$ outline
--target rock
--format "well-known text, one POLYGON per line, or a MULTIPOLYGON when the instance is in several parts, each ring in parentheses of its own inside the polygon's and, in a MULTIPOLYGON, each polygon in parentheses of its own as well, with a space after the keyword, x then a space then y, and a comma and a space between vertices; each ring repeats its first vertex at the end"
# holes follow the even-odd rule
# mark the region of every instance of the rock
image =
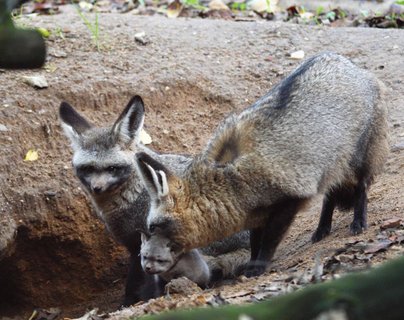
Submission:
POLYGON ((31 86, 35 88, 41 89, 49 87, 47 81, 45 77, 40 75, 41 76, 24 76, 23 78, 24 82, 31 86))
POLYGON ((50 49, 49 51, 49 55, 50 55, 57 58, 65 58, 67 57, 67 53, 66 52, 62 50, 50 49))
POLYGON ((165 287, 165 291, 170 294, 175 293, 186 295, 189 295, 197 293, 202 292, 202 290, 197 284, 185 277, 179 277, 181 278, 174 279, 169 282, 165 287))
POLYGON ((5 125, 1 124, 0 125, 0 132, 5 132, 9 131, 7 127, 5 125))
POLYGON ((305 56, 305 52, 303 50, 299 50, 299 51, 294 52, 290 54, 290 57, 293 59, 300 60, 304 58, 305 56))
POLYGON ((150 42, 146 36, 146 34, 143 30, 142 32, 136 33, 134 37, 135 41, 141 44, 142 45, 146 45, 150 42))

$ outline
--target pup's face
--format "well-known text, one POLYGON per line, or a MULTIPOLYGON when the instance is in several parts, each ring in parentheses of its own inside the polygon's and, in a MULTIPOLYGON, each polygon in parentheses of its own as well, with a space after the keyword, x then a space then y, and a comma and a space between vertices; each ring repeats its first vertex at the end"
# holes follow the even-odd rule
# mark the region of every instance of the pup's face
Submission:
POLYGON ((171 243, 169 239, 160 234, 146 235, 142 233, 142 242, 140 254, 141 256, 141 264, 144 271, 149 274, 158 274, 166 272, 173 268, 177 262, 181 254, 181 250, 179 250, 171 243))

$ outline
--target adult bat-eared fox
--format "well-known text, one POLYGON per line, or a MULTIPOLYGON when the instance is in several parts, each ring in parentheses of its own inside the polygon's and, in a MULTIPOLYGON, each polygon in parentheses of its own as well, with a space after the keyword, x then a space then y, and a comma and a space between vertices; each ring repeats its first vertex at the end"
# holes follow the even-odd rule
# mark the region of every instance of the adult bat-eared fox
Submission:
POLYGON ((383 85, 370 73, 356 66, 346 58, 334 53, 321 53, 306 60, 293 72, 270 90, 266 95, 240 113, 227 117, 219 126, 202 153, 189 162, 182 174, 178 175, 153 155, 142 152, 137 154, 138 169, 152 200, 147 219, 150 233, 161 232, 174 243, 186 250, 201 247, 245 229, 250 229, 251 259, 245 271, 246 276, 255 276, 264 272, 278 245, 302 205, 317 194, 325 194, 319 224, 312 241, 317 241, 330 233, 333 210, 336 206, 342 209, 353 209, 354 215, 350 230, 356 235, 366 228, 367 190, 373 179, 381 171, 388 152, 388 135, 385 103, 383 97, 383 85))

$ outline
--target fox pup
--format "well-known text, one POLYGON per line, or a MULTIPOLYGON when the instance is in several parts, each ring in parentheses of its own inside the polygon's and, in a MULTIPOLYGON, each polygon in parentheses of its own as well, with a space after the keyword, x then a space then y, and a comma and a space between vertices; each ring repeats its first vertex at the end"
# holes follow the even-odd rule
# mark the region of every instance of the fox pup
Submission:
POLYGON ((251 259, 245 271, 245 276, 256 276, 262 274, 281 240, 302 205, 319 193, 325 195, 318 228, 313 236, 313 241, 317 241, 330 233, 332 216, 335 207, 355 210, 350 232, 359 234, 366 226, 367 191, 374 177, 381 171, 388 152, 388 137, 386 115, 382 86, 374 76, 356 66, 346 58, 334 53, 322 53, 308 59, 263 97, 239 114, 232 115, 225 119, 217 129, 204 151, 193 159, 180 177, 154 156, 143 152, 137 153, 137 167, 152 200, 147 220, 150 233, 162 233, 176 245, 186 250, 200 247, 244 229, 250 229, 251 259))
MULTIPOLYGON (((157 154, 140 143, 140 132, 143 126, 144 118, 144 105, 141 97, 135 96, 129 102, 113 125, 101 128, 92 125, 72 107, 67 102, 62 102, 59 111, 61 124, 66 135, 70 140, 74 153, 72 162, 75 173, 85 188, 97 212, 115 239, 126 247, 130 254, 130 266, 126 284, 125 297, 123 305, 128 306, 140 300, 144 300, 155 296, 154 278, 144 273, 142 269, 139 255, 141 243, 140 231, 146 229, 146 218, 150 204, 150 198, 135 168, 135 151, 142 151, 157 159, 173 172, 179 175, 192 160, 187 156, 169 154, 157 154)), ((211 245, 211 254, 221 254, 239 247, 249 247, 248 235, 241 233, 222 241, 211 245)))
POLYGON ((156 274, 166 282, 184 276, 197 284, 202 288, 206 288, 210 279, 210 271, 208 266, 196 248, 187 252, 180 250, 176 250, 169 239, 161 235, 150 236, 142 233, 141 237, 142 241, 141 249, 140 253, 142 266, 144 271, 149 274, 156 274))

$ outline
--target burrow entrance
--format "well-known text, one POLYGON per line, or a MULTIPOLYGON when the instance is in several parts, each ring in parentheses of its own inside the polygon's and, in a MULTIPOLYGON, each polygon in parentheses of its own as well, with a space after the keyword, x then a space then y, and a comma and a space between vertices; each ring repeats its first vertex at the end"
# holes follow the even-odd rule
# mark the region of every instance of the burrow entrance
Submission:
POLYGON ((43 111, 35 115, 36 123, 22 117, 10 117, 8 125, 17 129, 12 131, 15 144, 9 147, 10 153, 2 162, 0 171, 4 173, 5 186, 2 191, 11 210, 11 217, 18 222, 15 239, 9 252, 0 262, 0 316, 28 319, 35 308, 60 308, 62 317, 80 317, 88 310, 96 307, 103 311, 112 311, 118 308, 122 300, 128 264, 126 250, 116 244, 96 216, 78 181, 73 175, 71 167, 71 153, 67 139, 62 135, 57 116, 57 108, 62 100, 68 101, 95 124, 113 123, 133 94, 141 94, 146 104, 145 128, 153 138, 152 148, 164 152, 195 153, 201 149, 219 121, 235 108, 230 100, 204 91, 200 87, 186 83, 163 83, 152 91, 142 90, 135 92, 129 87, 124 88, 115 84, 99 83, 94 90, 83 89, 72 92, 55 92, 56 99, 47 103, 39 99, 30 101, 31 108, 43 111), (40 160, 17 168, 12 165, 33 145, 37 146, 40 151, 40 160), (170 91, 165 90, 170 84, 170 91))

